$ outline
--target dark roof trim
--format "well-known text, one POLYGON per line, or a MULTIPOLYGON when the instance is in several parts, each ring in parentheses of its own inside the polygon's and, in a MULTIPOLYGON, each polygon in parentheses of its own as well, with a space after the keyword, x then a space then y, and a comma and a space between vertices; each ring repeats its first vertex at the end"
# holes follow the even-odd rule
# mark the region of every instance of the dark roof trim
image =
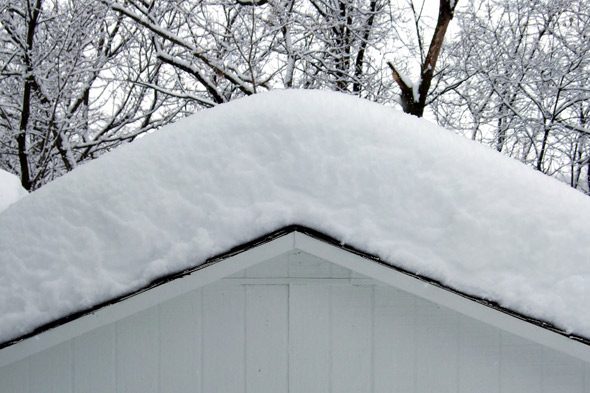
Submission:
POLYGON ((140 288, 85 309, 80 310, 40 326, 30 332, 11 340, 0 343, 0 350, 37 335, 82 317, 93 313, 99 310, 150 290, 154 288, 188 275, 231 257, 258 246, 289 234, 297 230, 298 225, 292 225, 277 230, 232 248, 227 251, 207 259, 205 262, 177 272, 172 273, 156 278, 146 285, 140 288))
POLYGON ((344 244, 332 237, 309 227, 294 224, 287 226, 232 248, 225 252, 208 259, 203 263, 186 269, 157 278, 143 287, 88 308, 78 311, 45 324, 26 334, 0 344, 0 350, 59 326, 67 323, 129 298, 140 294, 154 288, 193 273, 231 257, 294 232, 298 232, 375 262, 406 275, 473 301, 482 305, 509 315, 513 317, 551 331, 583 344, 590 345, 590 338, 570 334, 548 322, 533 318, 527 316, 504 307, 495 302, 464 293, 445 285, 439 281, 409 271, 382 260, 378 257, 351 246, 344 244))
POLYGON ((386 267, 452 293, 498 311, 566 337, 573 340, 590 346, 590 338, 585 337, 569 333, 549 322, 534 318, 502 306, 496 302, 462 292, 444 284, 439 281, 407 270, 385 261, 374 255, 365 252, 352 246, 347 245, 327 235, 310 228, 299 226, 295 226, 297 231, 322 241, 380 264, 386 267))

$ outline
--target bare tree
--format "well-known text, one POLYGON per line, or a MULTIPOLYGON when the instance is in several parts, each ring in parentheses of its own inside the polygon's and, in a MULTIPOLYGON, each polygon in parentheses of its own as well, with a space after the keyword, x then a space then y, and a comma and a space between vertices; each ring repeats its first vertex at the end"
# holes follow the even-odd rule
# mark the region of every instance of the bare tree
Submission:
POLYGON ((130 39, 135 33, 135 27, 125 24, 121 17, 98 2, 46 0, 7 0, 0 11, 0 38, 3 44, 0 53, 0 100, 2 109, 0 113, 0 138, 2 149, 0 164, 3 168, 20 175, 22 184, 28 190, 35 189, 56 177, 75 168, 79 163, 93 158, 105 151, 157 125, 159 116, 170 117, 162 108, 163 100, 148 89, 132 82, 157 80, 160 66, 141 48, 131 55, 130 39), (142 63, 126 69, 124 76, 116 65, 125 59, 134 59, 142 63))
POLYGON ((587 171, 589 160, 587 138, 590 132, 587 121, 590 92, 586 87, 590 66, 590 48, 587 43, 590 32, 590 18, 583 1, 525 1, 489 0, 469 6, 460 17, 460 39, 448 49, 453 59, 447 77, 452 80, 468 80, 437 102, 433 108, 440 122, 447 126, 468 132, 502 152, 523 161, 540 171, 557 177, 578 188, 588 190, 588 183, 579 181, 587 171))
POLYGON ((124 2, 109 2, 111 8, 143 28, 147 31, 156 49, 156 56, 161 62, 173 68, 177 74, 178 82, 175 86, 160 86, 161 91, 180 98, 189 98, 200 105, 208 107, 228 101, 237 96, 253 94, 260 90, 269 89, 268 83, 271 78, 266 66, 270 60, 271 46, 280 31, 269 25, 259 23, 262 19, 258 7, 224 2, 188 2, 162 1, 146 3, 129 0, 124 2))
MULTIPOLYGON (((213 105, 227 101, 237 96, 253 94, 260 91, 278 87, 328 88, 372 97, 375 85, 379 85, 379 67, 374 64, 375 44, 387 36, 385 3, 380 0, 357 1, 347 0, 310 0, 306 2, 296 2, 292 0, 264 1, 241 0, 236 3, 219 1, 178 3, 173 1, 142 3, 130 0, 122 1, 109 0, 109 5, 115 10, 149 31, 154 40, 160 60, 182 72, 185 86, 192 85, 191 92, 196 101, 200 100, 202 105, 213 105)), ((179 87, 166 89, 171 94, 179 87)))
POLYGON ((24 186, 31 190, 120 144, 187 114, 244 96, 275 88, 314 88, 338 90, 387 104, 400 103, 404 111, 421 117, 428 106, 438 122, 586 191, 590 190, 589 93, 586 80, 590 70, 589 38, 590 18, 582 0, 567 1, 489 0, 467 3, 459 13, 459 33, 443 47, 443 42, 457 5, 455 0, 440 0, 437 18, 426 19, 423 0, 408 0, 398 7, 383 0, 207 0, 197 1, 151 0, 4 0, 0 16, 0 167, 20 175, 24 186), (409 73, 417 77, 416 83, 404 75, 409 73))
POLYGON ((241 0, 232 3, 224 0, 185 1, 161 0, 70 0, 7 0, 1 5, 0 35, 3 45, 0 51, 0 135, 1 167, 21 176, 23 185, 31 191, 78 165, 175 118, 240 97, 279 87, 333 89, 359 95, 383 103, 391 102, 393 82, 387 76, 382 53, 390 42, 395 41, 397 19, 384 0, 241 0))
POLYGON ((303 7, 298 11, 303 15, 302 20, 313 38, 310 42, 301 58, 302 64, 302 71, 311 69, 315 72, 302 73, 303 77, 311 80, 313 84, 319 87, 324 86, 334 90, 369 96, 374 94, 373 87, 379 77, 373 54, 375 54, 375 44, 385 39, 387 32, 387 21, 385 11, 385 2, 378 0, 361 1, 343 0, 310 0, 311 7, 303 7))
POLYGON ((392 72, 393 78, 401 90, 400 101, 402 108, 405 112, 419 117, 423 116, 425 108, 427 104, 427 99, 435 73, 437 63, 449 24, 453 18, 457 2, 456 0, 440 0, 438 16, 437 22, 429 46, 428 50, 425 54, 423 49, 424 45, 421 29, 419 24, 424 4, 420 7, 420 11, 416 11, 416 7, 411 0, 409 4, 414 16, 414 23, 416 27, 417 39, 417 43, 420 50, 420 71, 419 80, 414 83, 402 74, 391 61, 387 63, 392 72))

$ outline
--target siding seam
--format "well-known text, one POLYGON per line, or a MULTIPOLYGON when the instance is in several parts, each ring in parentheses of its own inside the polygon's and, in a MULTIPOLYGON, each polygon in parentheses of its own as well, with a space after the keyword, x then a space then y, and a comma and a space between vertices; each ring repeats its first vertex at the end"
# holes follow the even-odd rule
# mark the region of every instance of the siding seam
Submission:
POLYGON ((73 338, 75 339, 70 340, 69 350, 70 354, 70 392, 75 393, 74 387, 75 389, 74 382, 75 376, 74 372, 75 372, 74 368, 75 363, 74 354, 74 343, 77 338, 73 338))
POLYGON ((370 379, 371 383, 371 387, 370 389, 371 393, 375 393, 375 370, 376 366, 375 361, 375 319, 375 286, 371 284, 371 374, 370 379))
POLYGON ((329 287, 329 330, 330 334, 329 343, 329 385, 329 393, 333 393, 333 381, 334 377, 333 364, 333 295, 333 287, 331 284, 329 287))
POLYGON ((201 348, 199 356, 200 362, 199 366, 200 370, 200 382, 201 388, 200 392, 203 393, 205 387, 204 380, 205 382, 204 365, 205 339, 205 323, 204 318, 205 296, 205 291, 203 288, 199 288, 200 294, 200 326, 201 332, 200 336, 201 342, 201 348))
POLYGON ((287 321, 286 325, 287 330, 286 351, 287 351, 286 356, 286 363, 287 380, 286 378, 287 386, 287 390, 286 388, 287 393, 290 393, 291 382, 290 377, 291 379, 291 374, 290 370, 291 364, 290 358, 291 354, 290 347, 291 349, 291 331, 290 327, 291 321, 291 284, 286 284, 287 292, 287 321))
POLYGON ((248 334, 247 336, 248 331, 247 326, 247 303, 248 289, 248 285, 242 285, 243 295, 243 308, 242 312, 243 320, 243 387, 244 385, 243 392, 248 393, 248 387, 247 383, 248 377, 247 372, 248 374, 247 359, 247 344, 248 338, 247 340, 248 334))
POLYGON ((156 325, 157 333, 155 339, 156 339, 157 351, 156 350, 157 359, 156 363, 157 367, 157 371, 155 376, 157 380, 156 383, 157 392, 162 392, 161 379, 161 371, 162 363, 161 359, 162 341, 162 331, 161 327, 162 319, 162 311, 161 313, 162 305, 158 303, 157 308, 157 318, 156 325))

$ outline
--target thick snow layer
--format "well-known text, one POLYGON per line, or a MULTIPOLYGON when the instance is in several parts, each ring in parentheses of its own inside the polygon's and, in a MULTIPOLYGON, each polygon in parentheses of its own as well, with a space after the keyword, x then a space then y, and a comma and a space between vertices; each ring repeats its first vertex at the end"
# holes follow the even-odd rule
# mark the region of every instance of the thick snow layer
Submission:
POLYGON ((0 216, 0 341, 5 341, 31 331, 34 327, 142 286, 154 278, 204 261, 209 257, 288 224, 303 224, 404 268, 441 281, 461 291, 496 301, 507 308, 554 323, 565 330, 590 338, 590 241, 590 199, 562 184, 486 148, 424 121, 376 104, 337 93, 301 91, 276 91, 239 100, 196 114, 81 167, 18 202, 0 216))
POLYGON ((10 173, 0 169, 0 213, 7 208, 7 207, 28 194, 26 191, 21 185, 18 177, 10 173))

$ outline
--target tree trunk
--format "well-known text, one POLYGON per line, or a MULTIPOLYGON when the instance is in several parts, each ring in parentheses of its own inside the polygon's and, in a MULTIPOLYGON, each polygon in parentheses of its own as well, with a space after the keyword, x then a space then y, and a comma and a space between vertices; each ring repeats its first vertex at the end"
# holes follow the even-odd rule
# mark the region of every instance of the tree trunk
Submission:
POLYGON ((37 0, 32 10, 30 7, 31 3, 27 2, 29 6, 27 10, 28 25, 27 29, 26 46, 27 50, 24 56, 25 69, 24 70, 24 84, 22 100, 21 117, 19 127, 19 132, 16 138, 18 146, 18 153, 21 172, 21 185, 27 190, 31 190, 33 183, 30 171, 28 154, 27 149, 27 134, 29 122, 32 92, 34 81, 31 56, 33 52, 35 33, 42 4, 42 0, 37 0))
POLYGON ((440 0, 438 19, 428 52, 421 66, 420 79, 417 87, 408 85, 403 79, 392 63, 388 61, 388 66, 391 68, 394 79, 400 88, 401 92, 400 99, 403 111, 422 118, 426 104, 426 100, 431 84, 435 68, 443 43, 448 26, 454 15, 454 10, 458 0, 440 0))

